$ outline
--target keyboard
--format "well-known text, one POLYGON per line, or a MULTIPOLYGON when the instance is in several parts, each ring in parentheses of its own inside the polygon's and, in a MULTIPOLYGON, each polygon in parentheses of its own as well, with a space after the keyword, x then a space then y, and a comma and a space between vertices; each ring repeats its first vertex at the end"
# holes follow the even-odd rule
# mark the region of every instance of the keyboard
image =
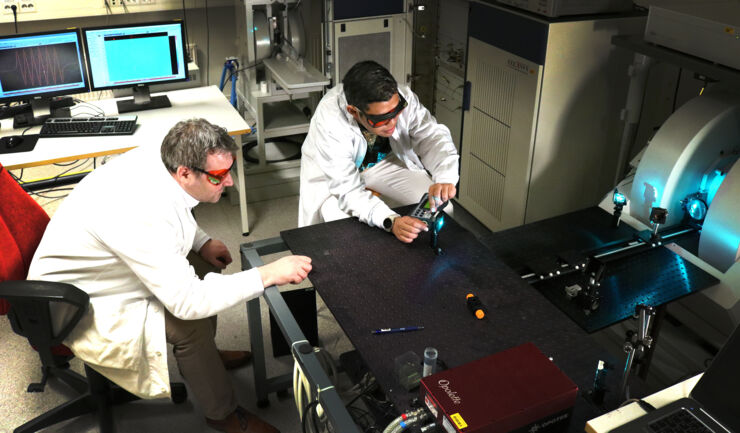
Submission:
POLYGON ((104 117, 79 117, 51 118, 46 120, 39 133, 40 137, 67 137, 90 136, 130 135, 135 133, 137 117, 136 115, 120 115, 122 116, 104 117))
POLYGON ((648 425, 651 431, 657 433, 712 433, 712 430, 709 429, 695 417, 686 410, 682 409, 670 414, 648 425))

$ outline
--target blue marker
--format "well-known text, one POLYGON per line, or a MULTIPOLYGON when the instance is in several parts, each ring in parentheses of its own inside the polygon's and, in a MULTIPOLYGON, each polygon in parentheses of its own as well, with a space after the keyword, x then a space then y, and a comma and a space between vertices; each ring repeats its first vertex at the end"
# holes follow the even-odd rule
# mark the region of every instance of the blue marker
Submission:
POLYGON ((413 331, 419 330, 423 330, 425 326, 408 326, 410 327, 390 328, 386 328, 376 329, 371 331, 372 334, 380 334, 393 333, 413 331))

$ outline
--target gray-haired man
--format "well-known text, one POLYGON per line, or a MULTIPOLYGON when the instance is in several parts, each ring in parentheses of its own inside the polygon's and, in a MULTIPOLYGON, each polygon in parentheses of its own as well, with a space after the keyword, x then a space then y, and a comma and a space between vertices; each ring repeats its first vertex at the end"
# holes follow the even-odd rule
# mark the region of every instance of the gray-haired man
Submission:
MULTIPOLYGON (((232 306, 261 295, 267 285, 301 282, 312 268, 308 257, 290 256, 259 268, 230 275, 210 273, 199 279, 186 257, 191 250, 218 268, 224 268, 232 259, 224 243, 209 238, 197 225, 190 210, 200 202, 217 202, 226 186, 234 184, 229 171, 235 160, 236 145, 224 129, 200 119, 179 122, 170 130, 160 147, 144 145, 113 160, 87 176, 64 201, 52 218, 32 262, 28 278, 71 283, 90 294, 90 308, 65 343, 80 359, 125 389, 143 398, 167 397, 170 393, 166 342, 171 343, 179 369, 203 411, 210 426, 225 432, 277 432, 275 428, 238 406, 230 379, 214 342, 215 326, 212 316, 232 306)), ((58 326, 68 312, 59 310, 53 315, 58 326)))

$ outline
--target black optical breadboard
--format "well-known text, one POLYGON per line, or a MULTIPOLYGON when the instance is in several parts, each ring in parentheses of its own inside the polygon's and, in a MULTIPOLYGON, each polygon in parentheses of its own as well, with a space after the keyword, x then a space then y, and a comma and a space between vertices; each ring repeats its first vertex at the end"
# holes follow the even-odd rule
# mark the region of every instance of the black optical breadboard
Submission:
MULTIPOLYGON (((429 246, 429 234, 425 233, 411 244, 403 244, 381 229, 370 227, 352 218, 282 232, 281 236, 293 253, 309 255, 313 261, 311 281, 386 393, 400 411, 406 410, 419 391, 408 392, 400 386, 394 372, 394 358, 413 350, 421 359, 425 347, 437 347, 441 359, 451 368, 527 342, 532 342, 586 392, 591 387, 598 360, 619 364, 579 327, 499 260, 471 234, 449 219, 438 238, 445 254, 437 257, 429 246), (478 320, 466 308, 465 294, 474 292, 489 310, 486 319, 478 320), (420 325, 426 328, 420 331, 379 335, 371 335, 371 329, 420 325)), ((601 413, 580 398, 575 410, 577 420, 572 425, 572 431, 583 431, 586 420, 601 413)), ((618 374, 610 376, 617 388, 618 374)), ((406 215, 410 208, 398 212, 406 215)))
MULTIPOLYGON (((587 312, 565 295, 565 286, 585 285, 584 273, 579 272, 555 279, 536 282, 533 286, 586 331, 591 333, 630 317, 634 314, 636 305, 641 303, 656 307, 718 283, 716 279, 671 251, 661 247, 608 263, 600 288, 600 307, 596 310, 587 312)), ((521 275, 536 271, 542 267, 556 268, 559 260, 570 255, 586 258, 591 253, 633 240, 639 232, 623 223, 614 228, 611 214, 598 207, 592 207, 559 216, 482 236, 481 240, 497 257, 521 275)))
POLYGON ((501 260, 521 275, 527 273, 530 264, 548 258, 553 261, 566 252, 581 252, 590 251, 633 239, 638 232, 622 222, 615 228, 612 224, 612 216, 599 207, 591 207, 582 210, 482 236, 480 241, 490 249, 501 260))
POLYGON ((600 294, 600 304, 597 310, 587 313, 574 302, 565 295, 564 287, 575 284, 583 285, 584 277, 582 273, 572 274, 562 278, 542 281, 534 284, 535 288, 585 330, 591 333, 621 321, 634 315, 636 305, 641 304, 657 307, 719 283, 717 279, 663 246, 608 263, 599 288, 600 294))

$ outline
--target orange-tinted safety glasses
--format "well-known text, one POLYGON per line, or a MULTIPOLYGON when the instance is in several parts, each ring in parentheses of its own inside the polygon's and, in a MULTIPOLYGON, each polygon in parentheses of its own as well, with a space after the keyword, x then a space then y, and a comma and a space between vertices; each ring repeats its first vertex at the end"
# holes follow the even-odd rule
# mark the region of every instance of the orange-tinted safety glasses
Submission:
POLYGON ((231 169, 235 163, 236 157, 233 157, 232 163, 229 168, 212 171, 206 171, 196 167, 192 167, 196 171, 205 174, 210 183, 214 185, 219 185, 228 175, 231 169))

